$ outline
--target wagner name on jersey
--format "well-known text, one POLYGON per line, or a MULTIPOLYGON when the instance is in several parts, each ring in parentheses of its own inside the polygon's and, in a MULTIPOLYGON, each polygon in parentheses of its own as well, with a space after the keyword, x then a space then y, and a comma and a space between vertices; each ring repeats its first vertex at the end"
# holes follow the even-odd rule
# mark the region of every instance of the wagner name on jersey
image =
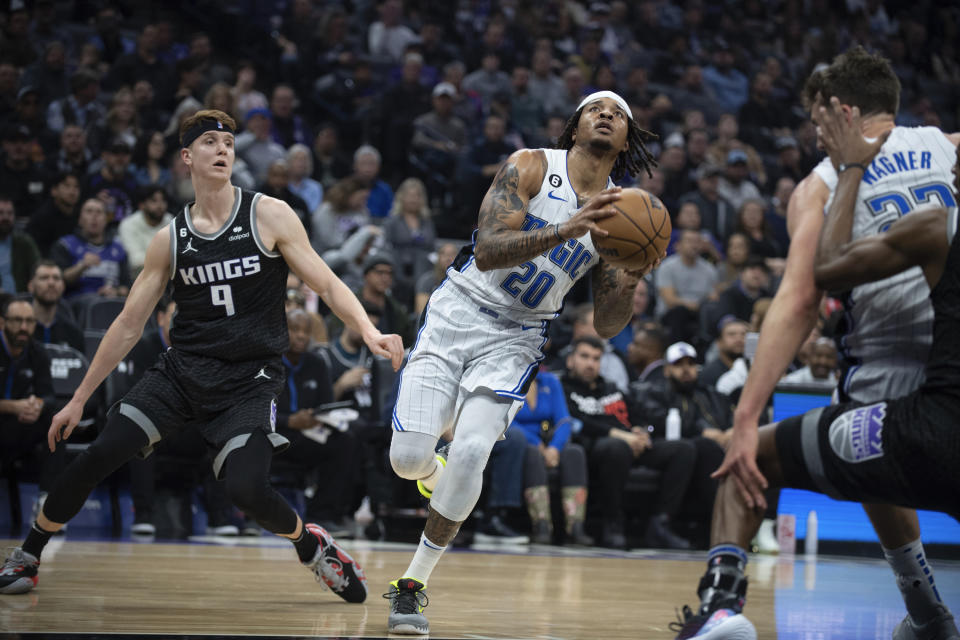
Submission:
MULTIPOLYGON (((516 267, 481 271, 476 267, 472 246, 465 247, 448 273, 448 279, 478 303, 482 310, 517 318, 548 320, 556 317, 562 306, 564 298, 575 282, 590 271, 599 261, 590 233, 578 238, 571 239, 516 267)), ((547 169, 538 193, 530 200, 521 230, 526 231, 564 222, 571 218, 579 209, 577 194, 570 183, 567 171, 567 150, 558 149, 540 149, 547 157, 547 169)))
POLYGON ((284 293, 289 268, 279 252, 268 251, 259 238, 256 217, 256 205, 262 195, 235 187, 235 203, 227 223, 215 233, 207 234, 197 231, 190 220, 190 203, 171 221, 171 278, 177 311, 170 333, 172 346, 187 352, 233 362, 239 362, 280 357, 289 343, 284 307, 284 293))
MULTIPOLYGON (((837 344, 846 366, 840 389, 854 400, 872 401, 884 397, 897 397, 909 393, 923 381, 923 370, 930 349, 933 314, 929 299, 930 292, 921 270, 916 267, 890 278, 856 287, 843 296, 845 315, 840 328, 843 334, 837 344)), ((854 239, 886 231, 899 217, 924 208, 957 207, 951 186, 953 179, 951 171, 956 161, 956 149, 941 130, 933 127, 895 127, 879 153, 865 172, 859 188, 852 233, 854 239)), ((813 170, 825 181, 831 193, 825 211, 829 210, 837 184, 836 172, 828 157, 813 170)))

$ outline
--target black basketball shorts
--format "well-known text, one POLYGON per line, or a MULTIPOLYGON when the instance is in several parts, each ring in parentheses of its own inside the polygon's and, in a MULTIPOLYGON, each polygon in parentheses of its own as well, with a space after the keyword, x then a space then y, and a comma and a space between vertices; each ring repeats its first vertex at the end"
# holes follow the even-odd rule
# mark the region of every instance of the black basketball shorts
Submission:
POLYGON ((236 363, 192 354, 172 348, 167 350, 126 395, 114 409, 134 422, 147 434, 150 443, 139 455, 146 457, 158 441, 189 424, 196 427, 212 449, 217 452, 213 464, 215 476, 219 479, 226 459, 230 452, 245 445, 251 433, 260 430, 266 433, 276 454, 286 448, 290 442, 276 431, 276 400, 282 389, 285 373, 279 359, 236 363))
POLYGON ((867 404, 852 402, 821 408, 781 421, 777 427, 776 444, 786 486, 816 491, 838 499, 860 502, 890 503, 913 508, 942 511, 960 518, 960 475, 956 470, 960 464, 960 432, 957 427, 956 403, 939 396, 916 392, 903 398, 867 404))

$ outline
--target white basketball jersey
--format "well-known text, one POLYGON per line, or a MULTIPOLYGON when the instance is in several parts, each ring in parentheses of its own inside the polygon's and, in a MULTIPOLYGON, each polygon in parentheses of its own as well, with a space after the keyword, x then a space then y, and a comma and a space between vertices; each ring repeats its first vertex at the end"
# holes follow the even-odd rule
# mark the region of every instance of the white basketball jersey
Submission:
MULTIPOLYGON (((892 277, 856 287, 843 298, 845 310, 844 326, 845 332, 838 345, 849 367, 840 388, 851 398, 863 401, 902 396, 914 390, 923 381, 923 371, 932 341, 933 312, 929 299, 929 288, 918 266, 892 277)), ((956 149, 939 129, 932 127, 895 127, 879 153, 866 171, 859 188, 852 231, 854 239, 886 231, 900 216, 922 209, 957 206, 951 188, 953 180, 951 171, 956 161, 956 149)), ((824 212, 829 210, 837 184, 837 173, 827 157, 813 170, 824 180, 831 193, 824 212)))
MULTIPOLYGON (((598 262, 598 255, 589 233, 581 237, 568 240, 516 267, 491 270, 484 272, 477 269, 473 256, 458 270, 452 267, 448 271, 449 280, 479 304, 482 311, 489 311, 519 319, 553 319, 558 315, 566 295, 575 282, 589 272, 598 262)), ((539 191, 530 201, 521 230, 528 231, 567 221, 578 211, 577 195, 570 183, 567 171, 567 150, 542 149, 547 159, 547 169, 539 191)))

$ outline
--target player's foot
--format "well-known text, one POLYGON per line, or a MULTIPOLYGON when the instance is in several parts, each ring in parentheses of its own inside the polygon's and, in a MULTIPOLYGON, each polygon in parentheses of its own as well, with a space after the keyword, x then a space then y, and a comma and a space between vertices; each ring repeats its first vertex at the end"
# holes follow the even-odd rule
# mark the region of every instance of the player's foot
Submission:
POLYGON ((392 602, 388 619, 388 633, 412 635, 425 635, 429 633, 429 624, 423 612, 429 601, 424 589, 424 584, 412 578, 401 578, 390 583, 390 590, 382 596, 392 602))
POLYGON ((947 608, 941 606, 942 612, 931 620, 922 625, 916 624, 909 614, 901 621, 895 629, 892 636, 893 640, 960 640, 960 633, 957 628, 953 616, 947 608))
POLYGON ((38 570, 39 560, 31 554, 24 552, 19 546, 12 549, 0 571, 0 594, 19 594, 28 592, 35 587, 38 581, 38 570))
POLYGON ((355 603, 363 602, 367 595, 367 587, 365 575, 361 567, 336 542, 323 528, 315 524, 305 524, 307 531, 318 539, 319 547, 314 557, 311 561, 303 563, 307 568, 313 571, 318 581, 325 585, 336 594, 348 602, 355 603))
POLYGON ((756 640, 757 636, 754 626, 744 615, 734 609, 722 608, 706 614, 694 614, 686 604, 682 610, 683 619, 678 622, 670 622, 670 630, 678 632, 674 640, 684 640, 694 638, 702 640, 756 640))
MULTIPOLYGON (((436 452, 435 457, 440 464, 441 468, 445 468, 447 459, 449 454, 449 450, 452 443, 447 443, 436 452)), ((428 499, 432 498, 432 489, 428 489, 423 483, 422 480, 417 480, 417 487, 421 495, 428 499)), ((436 483, 434 480, 434 487, 436 483)))

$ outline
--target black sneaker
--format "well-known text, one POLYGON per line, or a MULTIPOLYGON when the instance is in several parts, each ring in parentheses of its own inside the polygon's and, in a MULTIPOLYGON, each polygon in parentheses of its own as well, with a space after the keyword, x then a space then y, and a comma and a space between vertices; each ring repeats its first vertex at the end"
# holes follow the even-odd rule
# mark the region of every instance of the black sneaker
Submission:
POLYGON ((622 521, 618 519, 608 519, 604 521, 599 545, 603 547, 625 550, 627 547, 622 521))
POLYGON ((425 584, 411 578, 401 578, 390 583, 390 590, 382 596, 392 602, 388 619, 388 633, 411 635, 427 635, 429 631, 429 622, 423 614, 424 609, 428 604, 429 600, 424 590, 425 584))
POLYGON ((367 587, 365 575, 361 567, 336 542, 323 528, 315 524, 305 524, 306 530, 317 538, 319 547, 312 561, 302 563, 315 574, 317 580, 326 586, 337 595, 348 602, 355 603, 363 602, 367 595, 367 587))
POLYGON ((478 529, 475 535, 475 541, 479 543, 520 544, 528 544, 530 541, 529 536, 520 534, 508 526, 497 514, 488 519, 478 529))
POLYGON ((651 517, 646 531, 645 540, 646 545, 650 547, 658 547, 670 549, 687 550, 691 549, 691 543, 671 530, 668 516, 664 514, 660 514, 651 517))
POLYGON ((24 552, 20 546, 12 549, 0 571, 0 594, 19 594, 28 592, 35 587, 38 581, 38 570, 39 560, 31 554, 24 552))

